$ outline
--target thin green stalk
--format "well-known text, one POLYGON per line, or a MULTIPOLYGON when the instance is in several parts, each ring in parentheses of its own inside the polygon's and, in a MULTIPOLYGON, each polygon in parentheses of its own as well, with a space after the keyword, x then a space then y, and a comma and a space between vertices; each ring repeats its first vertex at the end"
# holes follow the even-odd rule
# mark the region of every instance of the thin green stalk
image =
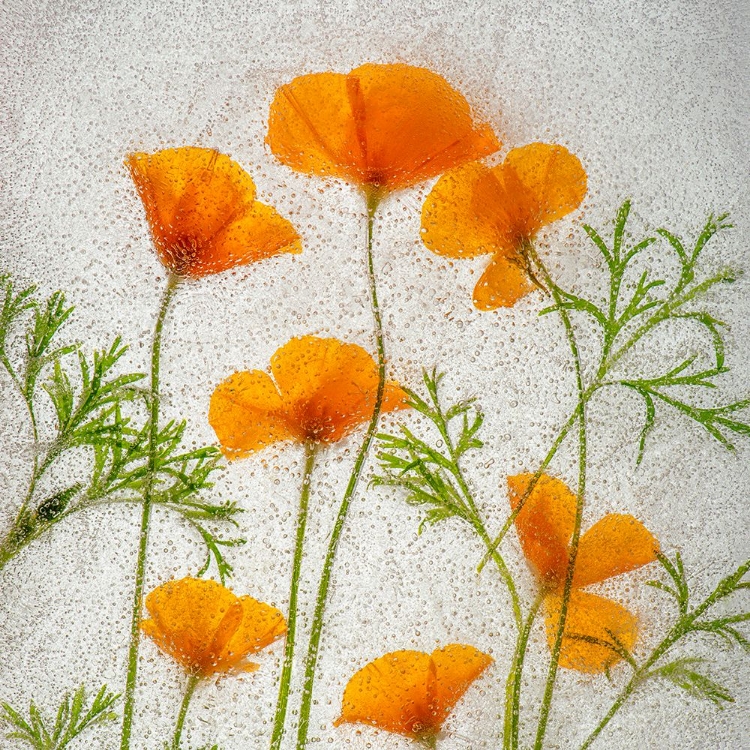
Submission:
POLYGON ((174 732, 172 744, 172 750, 179 750, 180 746, 181 736, 185 720, 191 699, 200 679, 200 675, 191 675, 189 679, 181 706, 174 732))
POLYGON ((474 527, 482 541, 488 549, 488 553, 496 564, 501 578, 507 587, 510 596, 517 629, 520 631, 522 627, 523 616, 520 602, 520 598, 512 576, 502 556, 497 549, 489 550, 493 543, 478 513, 473 520, 474 527))
POLYGON ((534 264, 539 270, 558 307, 559 313, 564 326, 574 364, 579 405, 578 421, 579 465, 575 522, 569 550, 569 561, 564 585, 560 610, 560 616, 541 707, 534 748, 538 750, 542 748, 551 707, 570 598, 575 567, 581 533, 582 518, 585 495, 587 438, 585 409, 586 401, 586 392, 584 388, 580 354, 571 320, 567 310, 562 306, 563 300, 546 267, 541 260, 532 244, 528 243, 525 249, 534 264))
POLYGON ((368 281, 374 325, 374 332, 377 354, 378 384, 372 417, 358 454, 336 518, 322 570, 313 618, 309 643, 305 664, 305 671, 296 748, 303 750, 307 742, 315 676, 325 609, 327 601, 335 555, 352 499, 377 428, 385 386, 386 364, 381 315, 378 303, 372 246, 374 217, 382 195, 374 190, 366 194, 368 214, 366 236, 368 281))
POLYGON ((306 459, 303 476, 296 529, 296 538, 292 570, 286 638, 283 664, 271 743, 271 750, 280 750, 284 730, 294 658, 298 609, 297 601, 306 527, 308 515, 311 478, 315 460, 316 447, 314 442, 308 440, 305 444, 306 459))
POLYGON ((504 723, 504 739, 503 746, 504 750, 517 750, 518 743, 520 716, 521 677, 531 631, 540 607, 547 592, 543 588, 533 602, 519 635, 512 665, 506 683, 506 697, 504 723))
POLYGON ((148 474, 144 489, 142 512, 131 619, 130 639, 125 697, 120 750, 129 750, 134 706, 134 696, 137 675, 141 612, 145 574, 145 567, 156 461, 156 447, 158 434, 160 357, 163 325, 169 307, 181 278, 170 273, 155 325, 151 357, 150 409, 148 474))

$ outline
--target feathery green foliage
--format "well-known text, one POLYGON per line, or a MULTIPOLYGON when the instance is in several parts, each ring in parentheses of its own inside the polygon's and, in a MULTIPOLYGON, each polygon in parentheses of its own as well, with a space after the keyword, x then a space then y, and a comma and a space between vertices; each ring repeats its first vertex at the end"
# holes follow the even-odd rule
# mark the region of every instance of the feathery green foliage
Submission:
POLYGON ((61 750, 88 728, 116 720, 117 715, 110 710, 119 696, 108 691, 106 685, 103 685, 87 709, 85 686, 81 686, 72 695, 66 692, 52 722, 45 719, 42 713, 32 700, 27 718, 7 703, 0 704, 3 712, 0 716, 0 720, 9 725, 10 731, 5 735, 9 739, 17 739, 35 750, 61 750))

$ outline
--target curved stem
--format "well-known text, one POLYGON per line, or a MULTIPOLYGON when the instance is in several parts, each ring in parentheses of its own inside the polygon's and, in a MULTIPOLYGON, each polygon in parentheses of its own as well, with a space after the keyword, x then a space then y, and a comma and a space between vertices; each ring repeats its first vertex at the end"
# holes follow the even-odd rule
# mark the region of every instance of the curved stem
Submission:
POLYGON ((310 487, 315 458, 316 447, 314 442, 308 440, 305 444, 306 459, 303 476, 296 529, 296 536, 289 601, 289 607, 283 664, 271 743, 272 750, 279 750, 281 746, 289 696, 295 646, 298 609, 297 601, 305 535, 309 506, 310 487))
POLYGON ((377 428, 385 386, 385 353, 381 315, 378 303, 372 246, 374 217, 382 195, 373 191, 367 194, 367 232, 366 237, 368 278, 378 362, 378 384, 372 416, 358 454, 336 518, 321 574, 305 664, 305 672, 296 746, 298 750, 305 748, 309 727, 309 721, 320 641, 333 564, 339 541, 356 487, 377 428))
POLYGON ((181 278, 173 274, 169 274, 167 286, 163 295, 154 331, 151 358, 150 409, 148 473, 144 489, 142 512, 131 619, 130 639, 121 742, 121 750, 129 750, 134 704, 134 696, 137 673, 140 636, 141 605, 143 593, 148 536, 156 463, 156 448, 158 433, 160 356, 163 326, 167 311, 181 278))
POLYGON ((520 715, 521 677, 529 639, 533 624, 546 594, 546 590, 541 590, 535 599, 531 607, 518 639, 513 661, 506 684, 506 696, 504 726, 504 739, 503 746, 504 750, 516 750, 518 746, 520 715))
POLYGON ((185 694, 181 706, 174 732, 172 743, 172 750, 179 750, 180 746, 181 736, 185 720, 188 710, 190 702, 196 687, 201 679, 198 675, 190 675, 185 694))
POLYGON ((569 559, 563 591, 558 625, 545 687, 534 746, 535 750, 542 749, 551 707, 571 592, 575 566, 581 533, 582 516, 585 496, 587 439, 585 410, 587 393, 584 388, 580 354, 571 320, 567 310, 563 306, 563 300, 546 267, 539 257, 532 243, 527 243, 524 248, 530 259, 538 269, 545 283, 553 296, 563 323, 574 363, 579 406, 578 413, 578 423, 579 463, 575 521, 569 549, 569 559))
POLYGON ((476 514, 473 523, 474 527, 482 541, 488 549, 488 553, 495 563, 498 569, 501 578, 507 587, 511 600, 516 626, 519 631, 521 630, 523 618, 519 596, 512 576, 500 552, 496 549, 490 549, 493 543, 480 516, 476 514))

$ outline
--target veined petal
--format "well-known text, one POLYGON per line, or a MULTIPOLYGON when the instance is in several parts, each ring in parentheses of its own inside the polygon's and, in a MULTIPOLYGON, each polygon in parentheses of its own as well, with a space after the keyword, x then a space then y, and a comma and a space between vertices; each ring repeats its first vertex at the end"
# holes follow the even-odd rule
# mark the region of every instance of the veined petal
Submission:
MULTIPOLYGON (((329 442, 340 440, 360 424, 371 418, 375 404, 378 382, 377 366, 368 352, 354 344, 348 344, 332 339, 304 336, 290 341, 275 353, 271 363, 273 373, 281 391, 290 419, 307 438, 329 442)), ((406 396, 395 383, 387 383, 384 395, 384 411, 405 407, 406 396)))
MULTIPOLYGON (((557 584, 564 580, 569 560, 568 545, 574 526, 576 510, 576 495, 560 480, 543 474, 526 500, 515 521, 520 543, 528 562, 538 577, 546 584, 557 584)), ((511 509, 516 510, 534 475, 528 473, 508 477, 511 509)))
POLYGON ((217 386, 211 397, 208 419, 218 438, 225 456, 235 458, 247 455, 279 441, 290 439, 304 439, 294 429, 287 416, 284 404, 276 386, 267 373, 256 371, 235 373, 217 386))
POLYGON ((479 212, 475 209, 474 198, 475 189, 483 177, 491 172, 488 168, 477 161, 447 172, 441 177, 429 193, 422 209, 422 239, 426 247, 437 254, 455 258, 464 258, 497 252, 500 239, 493 222, 486 212, 479 212))
POLYGON ((630 515, 608 514, 583 534, 580 540, 576 563, 573 585, 580 588, 638 568, 654 561, 659 550, 659 543, 640 521, 630 515))
POLYGON ((344 693, 341 716, 333 723, 337 726, 343 723, 364 723, 413 738, 430 722, 430 714, 427 704, 427 684, 430 677, 431 656, 417 651, 404 650, 387 654, 374 660, 358 671, 349 681, 344 693))
POLYGON ((267 142, 275 156, 284 164, 303 173, 336 177, 356 181, 366 173, 366 165, 361 151, 345 73, 324 72, 300 76, 278 89, 270 108, 267 142))
POLYGON ((273 153, 285 164, 304 173, 340 177, 362 186, 377 186, 388 191, 405 187, 498 150, 499 144, 489 126, 474 124, 467 101, 440 76, 426 69, 400 64, 365 64, 345 75, 330 72, 301 76, 279 88, 271 106, 267 141, 273 153))
POLYGON ((520 299, 533 291, 535 286, 519 263, 512 257, 498 254, 493 257, 474 288, 473 299, 474 304, 479 310, 486 311, 492 310, 502 307, 512 307, 520 299))
MULTIPOLYGON (((603 672, 621 659, 616 650, 618 644, 630 652, 636 642, 638 633, 637 618, 625 608, 609 599, 575 589, 571 591, 559 664, 563 667, 589 673, 603 672)), ((561 594, 550 594, 545 599, 545 616, 547 637, 550 648, 554 645, 559 625, 561 606, 561 594)))
MULTIPOLYGON (((241 620, 231 637, 222 650, 221 655, 222 662, 228 668, 234 667, 249 654, 255 653, 269 645, 285 633, 287 629, 285 618, 279 610, 271 606, 246 595, 239 598, 242 615, 241 620)), ((251 666, 257 668, 256 664, 251 666)))
POLYGON ((432 657, 434 665, 434 678, 428 686, 428 702, 436 727, 441 726, 455 705, 472 684, 493 661, 492 657, 468 645, 453 644, 433 652, 432 657))
POLYGON ((587 176, 579 159, 562 146, 542 143, 532 143, 509 152, 502 166, 508 180, 515 177, 522 188, 514 191, 518 197, 520 210, 528 223, 527 231, 533 234, 539 229, 568 214, 579 206, 587 192, 587 176))
POLYGON ((159 244, 168 246, 188 237, 198 243, 205 243, 255 199, 255 185, 248 173, 229 157, 211 149, 188 146, 151 153, 134 153, 127 156, 126 162, 145 207, 152 231, 159 244))
POLYGON ((209 247, 192 266, 191 275, 200 276, 216 273, 241 265, 265 259, 281 253, 301 253, 301 240, 292 224, 281 216, 272 208, 259 202, 254 202, 251 206, 247 207, 242 215, 221 229, 209 247))
POLYGON ((150 592, 146 599, 146 608, 152 618, 143 622, 141 626, 145 633, 155 639, 159 647, 190 671, 201 670, 210 662, 212 642, 228 610, 238 601, 230 591, 214 581, 190 578, 167 582, 150 592))
POLYGON ((310 335, 293 338, 276 351, 271 359, 271 370, 285 403, 290 404, 311 399, 331 378, 335 378, 351 359, 356 366, 370 374, 375 366, 370 355, 361 348, 352 344, 345 344, 334 338, 323 338, 310 335))
POLYGON ((361 112, 354 111, 362 122, 361 147, 366 159, 369 181, 394 189, 408 186, 466 162, 478 159, 497 150, 500 144, 489 126, 474 124, 468 103, 462 95, 453 89, 443 77, 427 69, 403 64, 380 65, 367 63, 351 71, 348 79, 357 81, 361 92, 361 112))

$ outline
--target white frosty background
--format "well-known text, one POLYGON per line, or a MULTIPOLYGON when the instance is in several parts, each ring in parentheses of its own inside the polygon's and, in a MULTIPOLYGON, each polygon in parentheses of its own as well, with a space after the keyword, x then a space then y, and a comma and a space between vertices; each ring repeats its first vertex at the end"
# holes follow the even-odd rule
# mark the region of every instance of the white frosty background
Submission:
MULTIPOLYGON (((144 370, 164 273, 150 246, 143 210, 122 164, 126 152, 189 144, 219 148, 251 171, 263 196, 296 224, 306 245, 302 256, 285 256, 182 288, 167 322, 163 371, 165 416, 188 419, 195 444, 213 442, 205 411, 214 385, 238 368, 264 368, 275 349, 298 333, 331 334, 373 349, 364 274, 362 204, 353 187, 306 178, 276 163, 264 143, 268 107, 277 86, 302 73, 331 69, 344 72, 365 61, 422 64, 444 75, 495 128, 508 148, 537 140, 563 143, 581 158, 589 174, 589 194, 581 211, 549 228, 541 245, 562 283, 597 290, 602 269, 579 223, 583 219, 607 232, 621 200, 632 196, 634 233, 665 226, 693 238, 710 212, 731 211, 736 229, 712 242, 705 260, 712 270, 730 262, 748 269, 748 16, 743 2, 585 2, 581 0, 454 2, 113 2, 6 0, 0 10, 3 74, 0 132, 2 267, 20 281, 38 283, 42 294, 63 288, 77 308, 66 334, 90 351, 120 334, 130 346, 126 364, 144 370)), ((366 490, 364 478, 340 549, 324 638, 311 735, 320 747, 409 748, 409 741, 364 727, 332 728, 347 678, 367 661, 390 650, 470 642, 497 660, 456 709, 440 748, 498 747, 503 686, 514 640, 508 602, 494 572, 474 573, 482 551, 467 529, 453 521, 416 536, 419 514, 392 490, 366 490)), ((446 369, 446 394, 478 397, 487 414, 484 450, 468 469, 493 530, 506 516, 505 475, 536 468, 573 404, 573 380, 559 320, 537 316, 544 300, 533 294, 512 310, 481 314, 470 305, 471 291, 486 259, 452 263, 432 255, 419 242, 419 210, 429 184, 389 198, 378 222, 376 246, 391 376, 415 387, 423 366, 446 369)), ((62 692, 81 683, 123 690, 139 513, 132 507, 87 512, 31 545, 0 576, 0 699, 22 707, 32 699, 49 712, 62 692)), ((680 549, 698 595, 748 555, 749 443, 731 455, 693 424, 661 409, 643 464, 636 468, 635 437, 644 417, 642 402, 610 391, 592 405, 588 525, 609 511, 635 513, 670 550, 680 549)), ((232 465, 218 479, 215 496, 241 502, 246 547, 230 553, 236 569, 233 588, 285 609, 302 452, 292 446, 232 465)), ((704 641, 694 648, 714 661, 714 672, 739 698, 723 713, 662 684, 648 686, 613 721, 597 748, 741 748, 747 740, 749 662, 704 641)), ((260 656, 261 671, 201 686, 186 722, 189 747, 217 741, 226 750, 267 747, 282 649, 280 643, 260 656)), ((143 642, 133 747, 157 749, 172 730, 186 678, 148 640, 143 642)), ((620 666, 613 682, 562 671, 547 740, 550 748, 576 748, 612 702, 628 671, 620 666)), ((358 444, 356 437, 326 452, 315 478, 303 602, 312 600, 321 553, 358 444)), ((0 522, 7 527, 27 480, 30 441, 24 413, 3 373, 0 418, 0 522)), ((709 310, 730 324, 728 365, 717 400, 747 395, 750 379, 750 327, 747 280, 714 294, 709 310)), ((175 517, 155 514, 146 588, 197 571, 202 549, 175 517)), ((615 580, 610 591, 638 612, 643 624, 642 655, 665 629, 673 611, 644 584, 653 569, 615 580)), ((547 652, 539 627, 533 639, 524 704, 537 705, 547 652)), ((646 368, 661 344, 682 355, 696 347, 696 337, 675 340, 665 331, 661 341, 639 357, 646 368)), ((119 747, 117 725, 83 736, 78 748, 119 747)), ((569 444, 554 462, 553 473, 574 482, 576 452, 569 444)), ((529 597, 532 585, 513 537, 505 549, 529 597)))

